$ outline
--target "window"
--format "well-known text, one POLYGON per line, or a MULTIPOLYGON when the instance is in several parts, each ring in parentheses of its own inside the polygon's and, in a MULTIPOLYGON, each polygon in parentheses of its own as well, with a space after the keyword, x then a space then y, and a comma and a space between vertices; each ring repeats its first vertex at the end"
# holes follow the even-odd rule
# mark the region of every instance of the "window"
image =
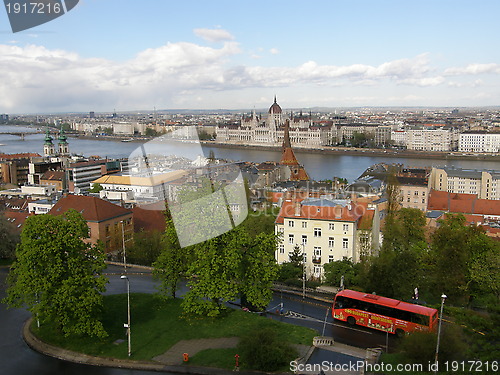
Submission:
POLYGON ((417 196, 419 195, 417 190, 416 192, 415 190, 414 195, 417 196))
POLYGON ((285 251, 284 244, 280 244, 279 247, 279 252, 280 254, 284 254, 285 251))
POLYGON ((321 247, 314 247, 314 256, 321 256, 321 247))
POLYGON ((302 235, 302 244, 306 245, 307 243, 307 235, 302 235))
POLYGON ((329 237, 329 243, 328 241, 329 245, 329 248, 333 248, 334 246, 334 237, 329 237))
POLYGON ((294 221, 290 220, 288 222, 288 226, 293 228, 294 226, 294 221))
POLYGON ((343 238, 343 245, 342 243, 343 249, 348 249, 349 242, 347 238, 343 238))
POLYGON ((319 275, 321 275, 322 266, 318 265, 315 265, 314 268, 314 274, 319 275))
POLYGON ((422 196, 425 196, 426 192, 424 190, 422 193, 422 196))
POLYGON ((343 224, 343 231, 348 231, 349 229, 349 224, 343 224))
POLYGON ((329 223, 329 230, 334 230, 334 223, 329 223))
POLYGON ((289 244, 293 244, 294 242, 294 234, 289 234, 288 241, 289 244))
POLYGON ((321 228, 314 228, 314 237, 321 237, 321 228))
POLYGON ((307 228, 307 222, 306 221, 302 221, 302 228, 307 228))
POLYGON ((334 256, 333 255, 329 255, 328 260, 329 262, 333 262, 334 260, 334 256))

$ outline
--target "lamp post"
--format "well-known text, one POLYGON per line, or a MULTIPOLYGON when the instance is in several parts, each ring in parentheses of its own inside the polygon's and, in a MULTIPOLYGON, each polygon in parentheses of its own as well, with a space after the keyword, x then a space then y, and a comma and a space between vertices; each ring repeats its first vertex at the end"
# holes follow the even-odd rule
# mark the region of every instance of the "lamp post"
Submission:
POLYGON ((303 262, 303 289, 302 298, 305 299, 305 295, 306 279, 306 258, 305 247, 305 243, 302 243, 303 253, 302 252, 303 262))
POLYGON ((441 304, 439 320, 438 328, 437 341, 435 356, 435 364, 434 373, 436 374, 438 370, 438 359, 440 340, 440 336, 442 319, 444 303, 447 297, 444 293, 441 296, 441 304))
POLYGON ((123 325, 127 328, 128 344, 128 357, 132 356, 131 355, 131 327, 130 306, 130 283, 129 279, 126 275, 122 275, 121 278, 122 279, 126 280, 127 284, 127 314, 128 318, 127 323, 123 325))
POLYGON ((122 235, 122 248, 123 254, 124 270, 125 274, 127 272, 126 259, 126 249, 125 245, 124 228, 124 220, 121 221, 122 235))

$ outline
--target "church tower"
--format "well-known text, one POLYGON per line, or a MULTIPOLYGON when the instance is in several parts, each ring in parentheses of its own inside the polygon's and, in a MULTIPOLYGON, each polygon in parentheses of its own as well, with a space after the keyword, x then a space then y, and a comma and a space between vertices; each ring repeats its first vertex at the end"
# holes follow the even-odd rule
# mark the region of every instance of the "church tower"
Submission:
POLYGON ((64 131, 61 126, 61 129, 60 134, 58 138, 59 142, 58 147, 59 145, 59 152, 60 156, 68 156, 69 154, 69 146, 67 141, 67 137, 65 136, 64 131))
POLYGON ((282 156, 280 162, 281 165, 287 166, 290 170, 290 181, 306 181, 310 179, 307 173, 302 165, 298 161, 295 155, 291 146, 289 131, 290 124, 288 118, 285 123, 284 130, 284 136, 282 148, 282 156))
POLYGON ((53 139, 50 134, 49 131, 48 127, 47 126, 46 133, 44 140, 44 149, 43 147, 44 152, 44 156, 47 157, 55 156, 55 148, 52 141, 53 139))

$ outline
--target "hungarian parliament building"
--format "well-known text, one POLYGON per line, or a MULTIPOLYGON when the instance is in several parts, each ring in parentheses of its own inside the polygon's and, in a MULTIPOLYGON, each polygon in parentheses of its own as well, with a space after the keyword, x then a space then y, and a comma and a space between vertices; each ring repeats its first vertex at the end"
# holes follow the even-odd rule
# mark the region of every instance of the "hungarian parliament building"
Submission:
POLYGON ((291 145, 301 147, 315 147, 330 144, 332 139, 332 121, 319 122, 313 122, 312 114, 306 115, 301 113, 294 116, 292 112, 288 117, 284 113, 274 97, 274 102, 269 109, 267 118, 263 119, 260 115, 256 115, 255 111, 248 117, 243 116, 238 124, 221 124, 216 129, 216 138, 218 142, 241 144, 263 144, 273 146, 277 146, 283 144, 285 128, 285 123, 289 123, 289 133, 291 145))

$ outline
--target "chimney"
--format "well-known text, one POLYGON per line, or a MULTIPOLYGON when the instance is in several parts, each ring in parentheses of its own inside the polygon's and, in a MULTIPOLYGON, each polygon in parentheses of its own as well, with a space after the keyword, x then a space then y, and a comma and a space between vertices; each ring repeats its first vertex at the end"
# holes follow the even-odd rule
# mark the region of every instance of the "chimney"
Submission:
POLYGON ((337 219, 341 218, 343 209, 344 208, 340 205, 336 205, 335 208, 335 218, 337 219))
POLYGON ((300 216, 301 214, 301 203, 299 201, 295 201, 295 216, 300 216))

